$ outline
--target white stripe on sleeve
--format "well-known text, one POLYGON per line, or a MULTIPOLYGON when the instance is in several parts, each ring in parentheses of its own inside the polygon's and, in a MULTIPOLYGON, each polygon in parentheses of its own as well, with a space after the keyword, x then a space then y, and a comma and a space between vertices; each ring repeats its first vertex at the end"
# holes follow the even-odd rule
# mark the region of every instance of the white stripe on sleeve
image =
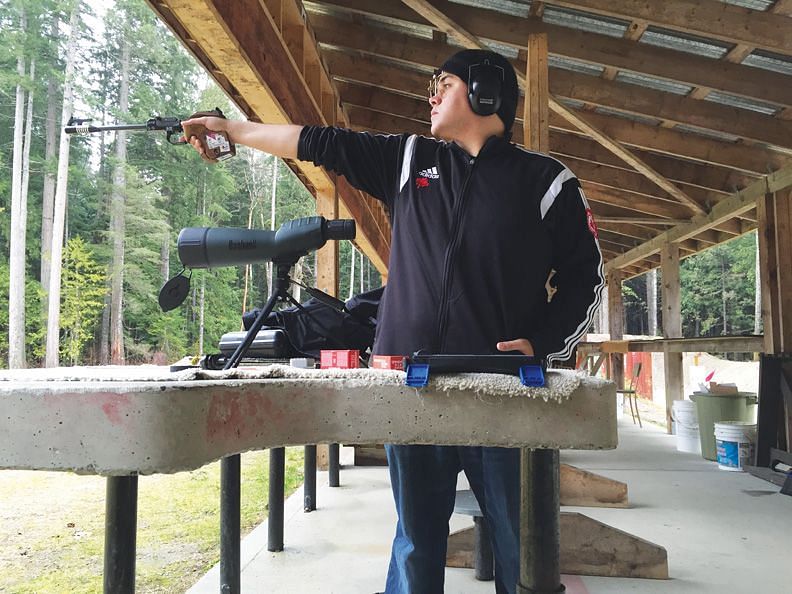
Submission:
POLYGON ((553 204, 556 198, 560 192, 563 185, 567 180, 575 178, 575 176, 569 169, 564 168, 556 177, 547 190, 540 202, 540 212, 542 220, 553 204))
MULTIPOLYGON (((588 329, 601 303, 605 285, 605 278, 603 272, 603 260, 598 240, 594 235, 595 243, 599 257, 599 261, 597 264, 597 274, 599 281, 594 290, 594 298, 587 310, 585 318, 578 326, 569 337, 565 339, 563 348, 558 352, 547 355, 548 365, 555 361, 564 361, 570 357, 574 348, 588 329)), ((579 188, 580 197, 587 210, 588 208, 588 202, 582 189, 579 188)))
POLYGON ((414 151, 417 135, 411 135, 407 140, 405 145, 402 163, 400 182, 399 191, 401 192, 404 188, 405 184, 410 180, 412 158, 414 151))

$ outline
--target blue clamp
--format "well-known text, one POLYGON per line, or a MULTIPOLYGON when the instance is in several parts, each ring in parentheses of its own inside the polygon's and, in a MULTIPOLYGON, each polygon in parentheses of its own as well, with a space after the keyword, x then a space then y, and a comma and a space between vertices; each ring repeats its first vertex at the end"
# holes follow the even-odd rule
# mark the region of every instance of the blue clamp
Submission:
POLYGON ((541 365, 524 365, 519 368, 519 375, 522 385, 529 387, 541 387, 545 385, 545 378, 541 365))
POLYGON ((408 386, 418 388, 426 387, 428 385, 429 375, 429 364, 418 364, 412 363, 407 366, 405 384, 408 386))

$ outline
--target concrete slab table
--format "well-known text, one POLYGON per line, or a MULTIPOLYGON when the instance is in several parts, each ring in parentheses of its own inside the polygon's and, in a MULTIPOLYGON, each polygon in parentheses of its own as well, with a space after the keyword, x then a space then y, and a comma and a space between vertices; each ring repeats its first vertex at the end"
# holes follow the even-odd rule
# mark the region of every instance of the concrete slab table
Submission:
MULTIPOLYGON (((386 372, 375 378, 340 377, 297 379, 234 379, 175 381, 156 376, 151 380, 97 381, 88 375, 75 381, 48 381, 44 370, 28 370, 26 375, 0 373, 0 469, 62 470, 108 476, 104 580, 104 592, 134 592, 137 475, 193 470, 218 459, 251 450, 318 443, 384 443, 506 446, 522 448, 521 571, 518 593, 563 592, 558 567, 559 500, 558 449, 611 449, 617 446, 615 391, 613 384, 593 378, 584 379, 568 398, 560 402, 522 396, 494 395, 474 389, 443 391, 430 387, 419 391, 402 385, 398 372, 386 372)), ((239 578, 224 584, 224 592, 239 591, 239 578)))

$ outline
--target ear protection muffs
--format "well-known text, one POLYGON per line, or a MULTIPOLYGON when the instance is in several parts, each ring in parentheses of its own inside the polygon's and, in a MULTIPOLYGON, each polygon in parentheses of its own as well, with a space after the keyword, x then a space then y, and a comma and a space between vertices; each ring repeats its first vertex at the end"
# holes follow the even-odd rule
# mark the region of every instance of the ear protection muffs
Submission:
POLYGON ((468 75, 468 99, 473 112, 479 115, 486 116, 495 114, 501 106, 502 90, 505 75, 502 67, 491 64, 486 58, 482 63, 470 65, 468 75))

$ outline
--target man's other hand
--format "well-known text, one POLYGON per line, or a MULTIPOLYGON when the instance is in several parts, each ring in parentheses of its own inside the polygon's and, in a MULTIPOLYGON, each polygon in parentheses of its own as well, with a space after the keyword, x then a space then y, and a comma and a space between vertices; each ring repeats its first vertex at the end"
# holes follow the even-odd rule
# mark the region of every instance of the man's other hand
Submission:
POLYGON ((527 356, 534 356, 534 350, 530 341, 526 339, 513 339, 515 340, 504 341, 497 343, 497 349, 500 351, 518 351, 527 356))

